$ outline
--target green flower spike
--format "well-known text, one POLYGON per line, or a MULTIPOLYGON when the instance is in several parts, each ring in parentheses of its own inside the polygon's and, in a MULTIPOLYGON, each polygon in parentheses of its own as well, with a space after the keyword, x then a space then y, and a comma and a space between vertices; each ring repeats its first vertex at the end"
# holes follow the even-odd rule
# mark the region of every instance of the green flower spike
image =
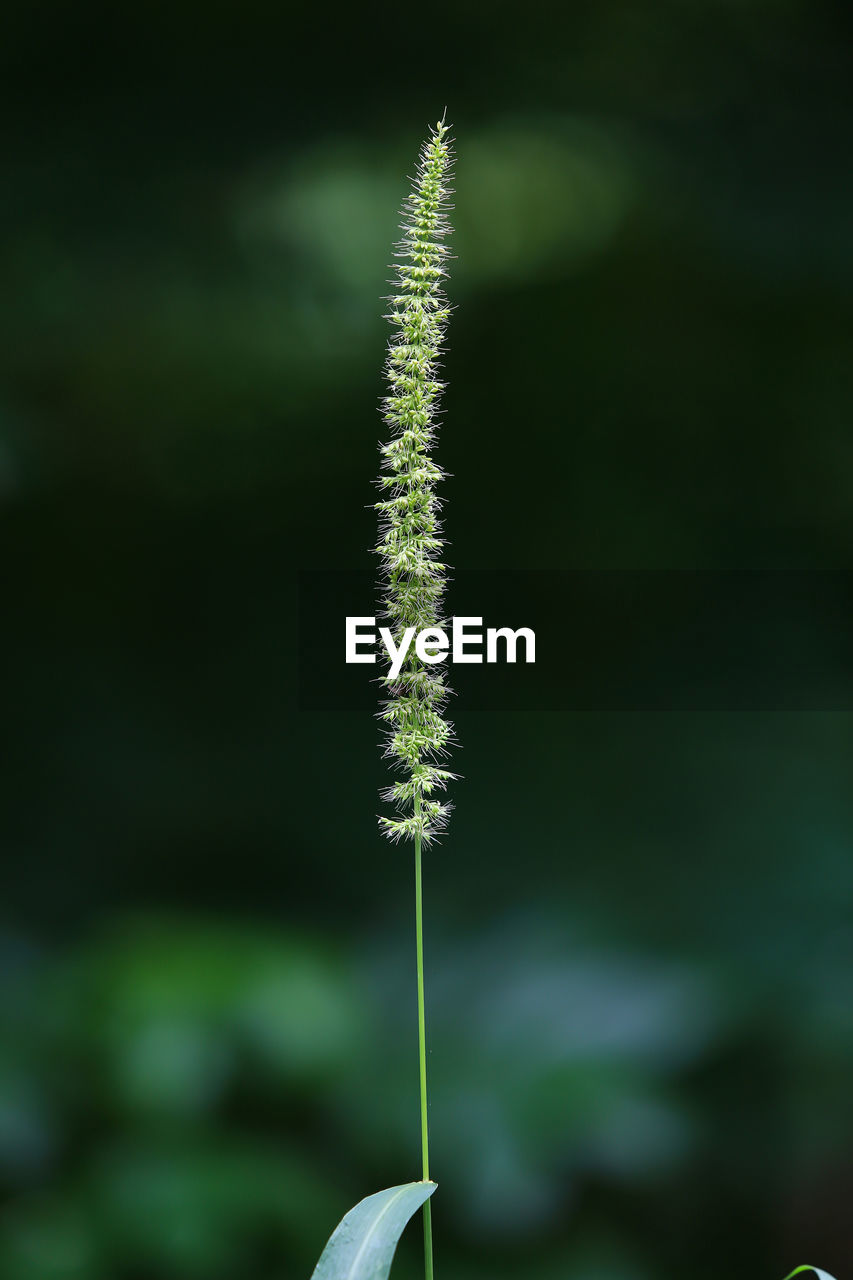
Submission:
MULTIPOLYGON (((385 497, 374 505, 380 514, 380 536, 376 551, 381 560, 381 609, 398 645, 407 628, 419 631, 443 626, 441 611, 447 567, 441 558, 440 500, 434 489, 444 474, 431 457, 443 384, 436 376, 450 309, 441 286, 449 251, 443 243, 450 231, 447 216, 451 151, 447 127, 442 119, 422 146, 416 179, 403 207, 401 228, 404 236, 398 243, 388 318, 393 328, 385 370, 389 391, 382 405, 383 419, 394 435, 381 449, 383 474, 377 482, 385 497)), ((452 725, 442 714, 449 691, 440 667, 421 661, 413 644, 399 675, 382 677, 387 697, 378 716, 385 724, 384 755, 407 776, 382 792, 382 798, 396 805, 402 816, 378 818, 382 829, 391 840, 409 839, 428 845, 446 825, 451 806, 433 798, 455 776, 439 765, 452 741, 452 725)))

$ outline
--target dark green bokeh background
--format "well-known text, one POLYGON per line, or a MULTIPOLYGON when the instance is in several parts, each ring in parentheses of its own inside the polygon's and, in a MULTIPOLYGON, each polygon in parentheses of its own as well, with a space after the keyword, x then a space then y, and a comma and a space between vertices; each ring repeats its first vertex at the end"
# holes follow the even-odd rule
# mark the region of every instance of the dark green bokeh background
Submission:
MULTIPOLYGON (((453 563, 464 568, 849 568, 853 557, 851 15, 813 0, 588 0, 567 6, 366 9, 175 3, 79 9, 50 0, 7 12, 2 43, 3 153, 0 441, 5 604, 0 1162, 0 1275, 18 1280, 256 1280, 307 1276, 337 1217, 362 1194, 419 1175, 410 857, 380 842, 373 817, 383 775, 373 722, 362 714, 300 711, 295 671, 297 570, 368 567, 384 330, 380 307, 398 207, 425 127, 447 104, 459 144, 448 413, 441 445, 453 563)), ((649 1280, 781 1274, 805 1259, 845 1277, 853 1264, 853 934, 853 721, 848 711, 601 713, 466 711, 464 696, 453 707, 463 746, 452 831, 426 864, 436 1250, 440 1280, 649 1280)), ((419 1274, 416 1231, 401 1247, 398 1280, 419 1274)))

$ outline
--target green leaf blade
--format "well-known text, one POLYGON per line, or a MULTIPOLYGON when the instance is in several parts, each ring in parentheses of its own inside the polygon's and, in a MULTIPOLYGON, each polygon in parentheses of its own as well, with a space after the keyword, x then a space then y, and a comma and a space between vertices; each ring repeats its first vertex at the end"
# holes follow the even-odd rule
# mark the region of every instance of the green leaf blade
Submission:
POLYGON ((830 1274, 818 1268, 812 1266, 807 1263, 796 1268, 785 1277, 785 1280, 792 1280, 792 1277, 804 1272, 811 1272, 818 1277, 818 1280, 835 1280, 830 1274))
POLYGON ((405 1227, 413 1215, 435 1191, 437 1183, 420 1181, 386 1189, 367 1197, 352 1208, 339 1223, 329 1240, 312 1275, 312 1280, 387 1280, 397 1245, 405 1227))

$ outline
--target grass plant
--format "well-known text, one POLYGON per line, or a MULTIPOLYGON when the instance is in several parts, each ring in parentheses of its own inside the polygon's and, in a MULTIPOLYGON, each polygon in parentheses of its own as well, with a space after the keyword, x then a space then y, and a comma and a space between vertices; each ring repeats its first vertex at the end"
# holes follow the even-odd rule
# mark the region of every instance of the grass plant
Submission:
MULTIPOLYGON (((441 610, 447 577, 440 518, 441 501, 435 489, 444 476, 433 457, 443 385, 437 374, 450 309, 441 284, 446 276, 451 142, 443 118, 431 131, 421 150, 417 171, 402 211, 402 237, 396 246, 393 286, 387 317, 392 328, 385 368, 387 391, 381 410, 391 438, 381 446, 382 473, 377 483, 383 496, 374 504, 379 515, 380 605, 397 648, 404 637, 446 626, 441 610)), ((399 672, 382 675, 383 696, 379 716, 383 726, 384 753, 400 776, 380 794, 396 812, 378 817, 381 830, 391 841, 410 843, 413 849, 422 1179, 367 1196, 347 1214, 329 1240, 312 1280, 387 1280, 399 1236, 414 1213, 423 1208, 425 1280, 434 1280, 431 1199, 436 1184, 430 1178, 423 937, 423 852, 447 825, 451 805, 437 797, 456 776, 444 767, 454 730, 444 713, 449 689, 428 643, 419 649, 411 643, 399 672)), ((811 1270, 820 1280, 833 1278, 817 1268, 801 1265, 785 1279, 811 1270)))

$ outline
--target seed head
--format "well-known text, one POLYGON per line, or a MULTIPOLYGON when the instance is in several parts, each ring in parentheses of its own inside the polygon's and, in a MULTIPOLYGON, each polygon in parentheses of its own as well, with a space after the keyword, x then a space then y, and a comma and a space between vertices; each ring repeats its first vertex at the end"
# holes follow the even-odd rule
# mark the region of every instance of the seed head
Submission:
MULTIPOLYGON (((443 242, 451 231, 447 217, 452 149, 443 119, 432 129, 421 150, 416 177, 402 210, 402 238, 396 245, 393 287, 387 318, 392 327, 385 368, 388 393, 382 401, 383 418, 393 435, 381 448, 383 473, 377 482, 384 498, 374 505, 379 514, 379 539, 381 611, 398 643, 407 626, 422 629, 443 626, 442 605, 447 569, 442 557, 440 501, 434 489, 444 474, 431 456, 443 383, 436 377, 450 309, 441 286, 449 251, 443 242)), ((396 805, 400 816, 379 818, 380 826, 392 841, 420 838, 427 845, 446 824, 451 806, 433 798, 455 776, 440 765, 453 739, 453 728, 442 712, 449 692, 441 666, 422 662, 412 647, 397 677, 382 676, 385 696, 379 715, 384 727, 384 754, 406 777, 381 793, 383 799, 396 805)))

